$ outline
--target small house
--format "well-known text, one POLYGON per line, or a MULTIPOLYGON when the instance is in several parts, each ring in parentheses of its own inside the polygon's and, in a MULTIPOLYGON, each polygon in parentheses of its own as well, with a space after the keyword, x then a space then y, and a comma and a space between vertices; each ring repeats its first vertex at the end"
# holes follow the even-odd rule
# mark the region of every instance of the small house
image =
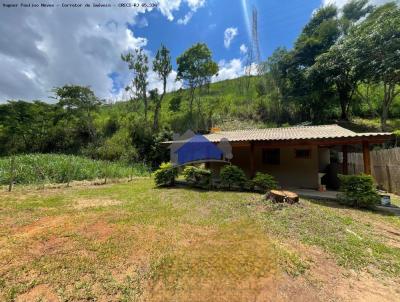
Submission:
POLYGON ((336 166, 332 173, 347 174, 347 152, 363 152, 364 173, 371 174, 370 151, 373 145, 385 143, 393 138, 391 133, 357 133, 335 124, 333 125, 309 126, 301 126, 281 128, 274 128, 228 131, 216 131, 203 136, 196 136, 175 152, 179 153, 180 164, 194 159, 202 159, 206 161, 207 167, 217 174, 222 166, 227 163, 206 159, 221 158, 221 150, 215 146, 224 140, 230 141, 231 149, 231 157, 230 162, 244 170, 248 177, 254 176, 256 172, 263 172, 273 175, 278 181, 282 187, 315 189, 319 187, 322 177, 327 174, 332 166, 336 166))

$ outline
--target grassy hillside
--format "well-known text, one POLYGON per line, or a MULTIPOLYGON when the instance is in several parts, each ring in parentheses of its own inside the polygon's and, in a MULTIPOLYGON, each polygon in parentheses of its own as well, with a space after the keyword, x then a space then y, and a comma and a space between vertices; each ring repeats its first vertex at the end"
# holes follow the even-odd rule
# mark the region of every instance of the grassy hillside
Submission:
MULTIPOLYGON (((260 82, 265 84, 266 79, 258 76, 251 76, 222 81, 210 84, 209 88, 205 87, 197 90, 194 105, 194 117, 195 123, 191 126, 189 114, 188 99, 188 91, 184 89, 166 94, 161 111, 161 126, 177 131, 184 131, 189 128, 194 128, 200 131, 207 131, 212 127, 219 127, 224 130, 230 130, 294 125, 302 123, 311 123, 313 122, 301 119, 300 108, 293 103, 280 101, 273 91, 260 91, 260 82)), ((380 131, 380 125, 378 117, 370 118, 369 113, 370 107, 364 104, 356 98, 353 105, 353 114, 350 122, 341 124, 345 127, 359 131, 380 131)), ((118 102, 103 107, 101 116, 104 123, 109 118, 125 116, 130 113, 139 118, 143 110, 141 102, 118 102)), ((400 119, 391 117, 388 121, 388 125, 391 130, 400 129, 400 119)), ((339 115, 338 109, 332 109, 331 117, 322 123, 336 123, 339 115)), ((400 111, 400 97, 398 97, 393 107, 395 117, 400 111)), ((154 104, 150 102, 149 120, 153 119, 154 104)), ((378 110, 376 103, 374 110, 378 110)))
MULTIPOLYGON (((191 122, 189 114, 188 97, 188 91, 184 89, 169 93, 164 98, 161 111, 161 120, 162 126, 169 128, 175 131, 183 131, 189 128, 194 128, 200 131, 205 131, 214 126, 226 129, 231 129, 255 127, 265 127, 277 124, 273 121, 264 120, 257 108, 270 102, 268 97, 259 97, 255 87, 260 80, 259 77, 240 78, 213 83, 210 86, 197 89, 195 94, 193 124, 191 122)), ((108 105, 104 106, 100 115, 104 123, 107 118, 126 116, 130 114, 142 119, 141 114, 143 110, 143 105, 137 101, 135 102, 118 102, 112 105, 108 105)), ((154 104, 150 101, 149 114, 149 120, 151 121, 153 117, 154 104)))

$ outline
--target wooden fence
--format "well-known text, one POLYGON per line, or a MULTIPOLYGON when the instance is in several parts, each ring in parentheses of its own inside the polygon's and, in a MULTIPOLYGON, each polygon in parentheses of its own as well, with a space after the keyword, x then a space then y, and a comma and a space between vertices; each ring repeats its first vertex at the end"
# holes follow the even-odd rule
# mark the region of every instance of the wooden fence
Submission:
MULTIPOLYGON (((372 175, 379 186, 392 193, 399 194, 400 196, 400 148, 394 148, 392 149, 386 149, 375 151, 371 151, 371 163, 372 175)), ((363 157, 362 153, 348 153, 348 174, 358 174, 364 172, 363 161, 363 157)))

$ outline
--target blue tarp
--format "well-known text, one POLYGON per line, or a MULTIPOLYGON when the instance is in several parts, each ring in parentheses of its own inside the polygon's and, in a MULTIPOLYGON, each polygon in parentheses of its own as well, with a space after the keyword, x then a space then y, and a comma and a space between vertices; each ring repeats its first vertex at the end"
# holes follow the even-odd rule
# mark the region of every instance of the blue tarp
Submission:
POLYGON ((208 139, 201 135, 195 135, 182 146, 174 152, 178 155, 178 164, 181 165, 190 162, 204 160, 222 160, 223 153, 217 146, 208 140, 208 139))

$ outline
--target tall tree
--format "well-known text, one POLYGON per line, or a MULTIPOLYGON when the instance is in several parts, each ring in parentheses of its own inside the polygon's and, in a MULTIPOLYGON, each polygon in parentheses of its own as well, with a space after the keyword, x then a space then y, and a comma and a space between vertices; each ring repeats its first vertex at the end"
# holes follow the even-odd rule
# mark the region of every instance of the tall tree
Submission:
POLYGON ((97 98, 92 90, 88 87, 73 85, 65 85, 65 86, 56 88, 53 90, 58 100, 58 106, 64 110, 67 118, 70 119, 74 119, 81 128, 83 131, 82 135, 87 134, 90 142, 94 141, 96 134, 96 129, 93 122, 94 118, 93 114, 98 110, 103 101, 97 98))
POLYGON ((358 21, 363 17, 374 10, 374 6, 369 4, 369 0, 352 0, 343 6, 342 11, 342 15, 340 19, 341 24, 342 28, 342 32, 344 35, 347 34, 349 29, 358 21))
POLYGON ((303 30, 298 39, 296 40, 293 53, 294 59, 294 63, 301 68, 312 66, 315 62, 317 56, 328 50, 336 41, 340 35, 339 22, 337 18, 338 13, 337 8, 333 5, 328 5, 317 10, 303 30))
POLYGON ((128 68, 133 71, 134 77, 132 81, 132 85, 127 87, 129 89, 134 90, 137 99, 142 99, 144 103, 145 120, 147 120, 148 105, 147 94, 147 87, 148 83, 147 78, 147 74, 149 69, 148 64, 148 57, 142 48, 137 48, 139 49, 135 49, 134 53, 128 53, 125 55, 122 54, 121 57, 122 60, 128 63, 128 68))
POLYGON ((155 91, 152 95, 155 102, 155 107, 153 127, 154 130, 158 130, 159 126, 159 115, 163 99, 166 93, 167 79, 172 70, 170 51, 163 45, 160 46, 162 47, 158 50, 154 60, 153 61, 153 71, 156 72, 160 80, 162 80, 163 86, 163 91, 160 97, 157 96, 159 92, 155 91))
POLYGON ((315 63, 318 56, 328 50, 336 41, 340 35, 340 31, 338 19, 338 12, 336 7, 332 5, 328 5, 317 10, 302 31, 295 43, 294 48, 287 57, 286 71, 284 72, 287 84, 287 94, 289 99, 297 103, 300 108, 299 113, 302 119, 310 119, 316 122, 323 121, 330 112, 332 94, 331 87, 318 77, 314 78, 309 78, 309 68, 315 63))
POLYGON ((0 105, 0 154, 4 154, 18 152, 42 152, 47 151, 46 149, 51 139, 51 133, 54 120, 54 113, 55 109, 54 105, 47 104, 40 101, 29 102, 19 101, 9 101, 8 103, 0 105))
POLYGON ((200 86, 204 85, 210 82, 213 75, 218 74, 218 66, 212 59, 212 54, 207 45, 203 43, 197 43, 187 50, 177 58, 178 69, 177 74, 177 80, 183 80, 185 86, 189 87, 190 94, 189 98, 189 102, 190 118, 192 123, 193 104, 195 89, 200 86))
POLYGON ((390 109, 396 96, 400 94, 400 29, 400 7, 394 3, 389 3, 378 8, 368 16, 366 20, 361 23, 350 32, 347 40, 348 48, 351 52, 350 54, 353 60, 354 67, 362 74, 365 81, 378 84, 382 84, 384 92, 381 102, 381 126, 382 130, 387 130, 387 121, 390 109))
POLYGON ((308 74, 315 78, 317 77, 321 77, 325 79, 326 84, 332 84, 335 86, 338 96, 341 110, 341 114, 340 118, 343 120, 348 120, 349 110, 352 97, 359 81, 361 77, 361 75, 353 66, 350 54, 352 54, 348 44, 344 43, 347 33, 358 20, 363 17, 373 9, 373 6, 367 5, 369 0, 352 0, 345 5, 342 10, 342 15, 339 21, 342 26, 341 38, 325 52, 318 56, 314 65, 310 69, 308 74))

